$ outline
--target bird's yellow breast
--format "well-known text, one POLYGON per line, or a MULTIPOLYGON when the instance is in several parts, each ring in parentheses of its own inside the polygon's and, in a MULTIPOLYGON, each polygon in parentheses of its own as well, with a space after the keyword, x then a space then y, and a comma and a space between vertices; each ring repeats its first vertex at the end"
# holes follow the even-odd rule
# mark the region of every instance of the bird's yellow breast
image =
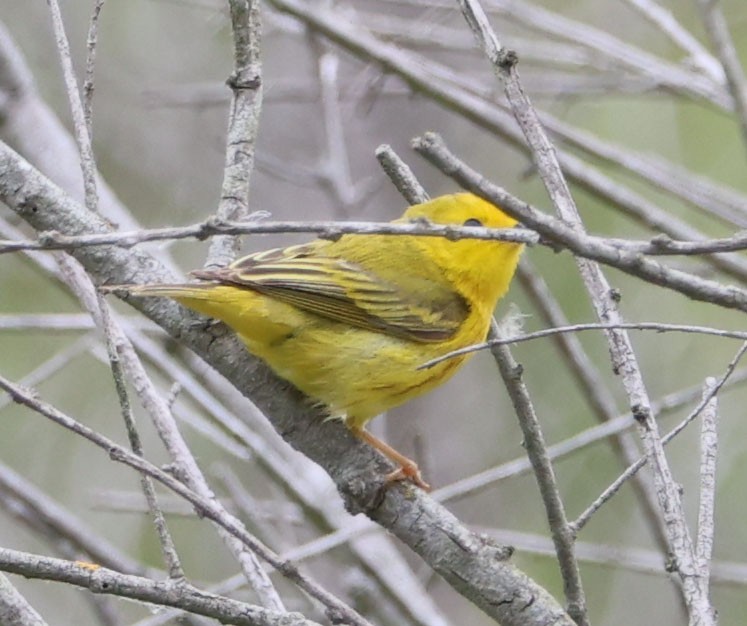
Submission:
POLYGON ((429 369, 418 370, 425 362, 459 348, 484 341, 490 320, 484 311, 472 310, 454 339, 434 344, 421 343, 330 321, 250 290, 216 285, 211 291, 210 299, 177 297, 182 304, 207 315, 220 319, 238 331, 239 336, 251 352, 265 361, 275 373, 287 380, 307 395, 328 407, 331 416, 344 418, 350 426, 362 426, 373 417, 432 389, 447 380, 469 357, 462 356, 449 359, 429 369))

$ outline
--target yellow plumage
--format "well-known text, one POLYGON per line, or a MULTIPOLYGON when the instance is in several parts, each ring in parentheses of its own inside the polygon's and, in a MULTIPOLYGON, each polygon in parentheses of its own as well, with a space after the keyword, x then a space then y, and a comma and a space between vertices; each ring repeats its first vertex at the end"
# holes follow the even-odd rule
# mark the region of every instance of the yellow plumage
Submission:
MULTIPOLYGON (((235 330, 250 352, 263 359, 277 374, 328 407, 331 416, 343 418, 352 431, 404 466, 390 478, 409 477, 424 487, 416 465, 363 430, 365 423, 375 416, 443 383, 468 359, 467 355, 448 359, 429 369, 417 370, 423 363, 446 353, 485 340, 495 304, 507 291, 523 246, 517 243, 469 239, 453 241, 438 237, 379 235, 346 235, 335 241, 317 240, 308 244, 249 255, 220 270, 193 272, 203 283, 128 287, 135 296, 167 296, 200 313, 222 320, 235 330)), ((469 193, 443 196, 409 208, 397 222, 404 223, 424 219, 437 224, 472 225, 499 228, 513 227, 517 222, 492 205, 469 193)))

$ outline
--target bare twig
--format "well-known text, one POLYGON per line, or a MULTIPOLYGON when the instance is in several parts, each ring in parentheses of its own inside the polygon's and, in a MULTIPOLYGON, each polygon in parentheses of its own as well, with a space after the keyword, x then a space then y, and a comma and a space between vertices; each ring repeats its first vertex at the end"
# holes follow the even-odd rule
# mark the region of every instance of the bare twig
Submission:
POLYGON ((85 194, 85 203, 88 209, 92 211, 98 210, 98 197, 96 177, 96 165, 92 148, 91 139, 86 120, 86 116, 74 70, 68 42, 59 5, 58 0, 48 0, 56 41, 61 60, 64 78, 74 124, 76 139, 80 153, 80 160, 83 177, 85 194))
POLYGON ((734 102, 733 106, 742 131, 743 139, 747 148, 747 80, 736 49, 730 35, 728 25, 718 0, 698 0, 705 28, 722 66, 728 87, 734 102))
MULTIPOLYGON (((524 443, 536 477, 545 508, 560 567, 569 614, 578 625, 589 625, 586 607, 586 601, 574 548, 575 535, 569 524, 539 422, 527 389, 522 379, 522 368, 514 359, 509 348, 505 346, 496 346, 491 349, 519 420, 524 437, 524 443)), ((493 334, 497 334, 497 326, 493 320, 492 329, 493 334)))
POLYGON ((747 340, 747 331, 733 331, 702 326, 673 324, 654 322, 629 322, 616 324, 590 323, 569 324, 565 326, 530 332, 506 338, 497 337, 481 344, 477 344, 453 351, 422 364, 418 369, 426 369, 451 358, 501 345, 509 345, 562 334, 593 330, 627 330, 654 331, 658 333, 675 332, 698 334, 732 339, 747 340))
MULTIPOLYGON (((242 220, 249 214, 250 179, 254 165, 255 148, 262 102, 262 83, 260 53, 261 27, 259 0, 229 0, 234 46, 234 70, 228 81, 232 94, 226 143, 226 153, 221 198, 215 217, 220 220, 242 220)), ((219 236, 212 241, 205 267, 219 267, 227 265, 235 258, 240 246, 239 238, 231 236, 219 236)))
POLYGON ((223 222, 212 219, 189 226, 139 230, 127 232, 112 232, 88 235, 70 236, 54 231, 41 232, 37 241, 0 241, 0 253, 34 250, 68 250, 81 247, 115 245, 126 249, 145 242, 186 238, 204 239, 211 236, 247 234, 294 233, 314 233, 321 238, 334 240, 345 234, 373 235, 378 234, 430 236, 457 240, 465 238, 506 241, 516 241, 530 245, 539 244, 539 236, 531 231, 518 229, 494 229, 449 225, 427 224, 421 222, 406 224, 363 222, 296 221, 288 222, 223 222))
MULTIPOLYGON (((149 242, 190 238, 201 240, 211 237, 226 235, 291 233, 309 233, 325 239, 335 239, 345 234, 373 235, 377 234, 439 236, 454 240, 473 239, 515 241, 531 245, 544 244, 556 249, 564 244, 560 241, 544 241, 536 234, 524 230, 482 229, 431 224, 401 224, 348 221, 254 221, 250 215, 250 220, 239 222, 218 220, 213 218, 187 226, 123 231, 92 235, 68 236, 53 230, 40 233, 36 240, 18 239, 0 241, 0 254, 38 250, 67 250, 81 247, 111 245, 127 248, 149 242)), ((587 241, 612 247, 629 254, 640 254, 652 256, 705 255, 747 250, 747 231, 741 231, 729 237, 695 241, 677 241, 665 235, 658 235, 647 241, 630 240, 589 235, 587 241)), ((415 194, 408 201, 414 204, 415 199, 425 202, 429 198, 415 194)))
MULTIPOLYGON (((717 427, 718 423, 718 404, 717 397, 713 391, 716 385, 716 380, 710 377, 704 382, 703 397, 707 402, 702 412, 700 478, 700 496, 695 553, 696 559, 696 569, 695 576, 703 594, 709 594, 714 538, 715 534, 714 507, 716 491, 716 469, 718 445, 717 427)), ((711 615, 710 619, 715 622, 715 615, 711 615)))
POLYGON ((538 232, 546 241, 557 241, 570 250, 577 256, 607 264, 655 284, 677 291, 697 300, 720 304, 726 307, 747 311, 747 291, 731 285, 722 285, 714 281, 700 278, 692 274, 669 268, 656 261, 636 253, 630 253, 598 239, 593 239, 562 221, 535 210, 524 202, 518 200, 496 185, 489 182, 481 175, 468 167, 448 151, 442 139, 432 132, 413 141, 414 148, 445 173, 470 190, 494 203, 529 227, 538 232))
POLYGON ((715 83, 724 83, 724 74, 723 69, 718 62, 707 50, 674 16, 671 11, 662 6, 655 0, 625 0, 631 7, 638 11, 672 41, 688 54, 688 62, 706 72, 715 83))
MULTIPOLYGON (((662 439, 662 443, 666 444, 679 434, 682 430, 701 414, 706 405, 719 391, 732 375, 738 363, 747 351, 747 342, 741 346, 736 355, 728 365, 725 372, 715 385, 708 390, 694 410, 674 428, 667 433, 662 439)), ((614 481, 604 491, 573 523, 574 528, 578 531, 586 524, 597 510, 615 494, 624 483, 647 463, 647 457, 641 457, 637 462, 629 467, 614 481)))
POLYGON ((30 578, 68 583, 98 593, 110 594, 160 606, 169 606, 182 608, 193 614, 207 616, 222 622, 245 626, 321 626, 316 622, 305 619, 301 614, 273 611, 200 590, 182 582, 172 581, 158 581, 121 573, 92 564, 69 561, 7 549, 0 547, 0 569, 30 578))
POLYGON ((407 201, 411 205, 427 202, 429 198, 425 190, 415 177, 412 171, 409 167, 396 153, 389 145, 383 144, 376 149, 375 155, 382 168, 397 189, 407 201))
POLYGON ((45 622, 41 616, 23 596, 15 589, 6 576, 0 573, 0 622, 6 626, 47 626, 47 622, 45 622))
MULTIPOLYGON (((132 451, 139 456, 145 456, 142 444, 135 422, 125 383, 124 374, 115 343, 121 339, 121 333, 115 325, 109 312, 108 307, 101 297, 97 296, 92 284, 78 263, 67 255, 57 253, 57 260, 63 277, 102 330, 106 340, 108 355, 122 414, 132 451)), ((159 539, 163 555, 171 578, 180 580, 185 577, 174 543, 159 505, 152 479, 142 474, 141 483, 159 539)))
MULTIPOLYGON (((115 386, 132 451, 139 456, 144 456, 144 451, 134 418, 126 386, 126 379, 117 349, 117 330, 114 325, 108 306, 100 294, 97 299, 99 318, 99 323, 105 335, 106 345, 115 386)), ((141 483, 158 536, 162 552, 169 571, 169 577, 173 579, 185 579, 185 574, 163 512, 159 504, 153 481, 149 477, 141 476, 141 483)))
POLYGON ((94 5, 89 24, 89 28, 86 43, 87 54, 86 55, 86 67, 83 88, 83 110, 85 123, 89 138, 93 138, 92 115, 93 98, 95 86, 94 75, 95 77, 95 63, 97 47, 99 17, 105 0, 96 0, 94 5))

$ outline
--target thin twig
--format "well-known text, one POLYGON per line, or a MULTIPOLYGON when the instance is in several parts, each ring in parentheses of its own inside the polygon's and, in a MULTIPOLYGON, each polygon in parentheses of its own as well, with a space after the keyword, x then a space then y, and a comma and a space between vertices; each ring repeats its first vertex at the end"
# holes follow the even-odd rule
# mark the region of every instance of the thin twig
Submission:
MULTIPOLYGON (((495 204, 527 226, 538 232, 547 241, 558 242, 561 246, 569 249, 577 256, 609 265, 650 282, 679 292, 692 298, 747 312, 747 291, 732 285, 722 285, 715 281, 703 279, 689 273, 673 269, 637 253, 632 253, 607 244, 602 239, 592 238, 562 221, 536 210, 487 180, 480 174, 467 166, 450 152, 440 137, 432 132, 412 141, 414 148, 442 171, 466 188, 495 204)), ((616 297, 616 292, 611 291, 609 295, 616 297)))
MULTIPOLYGON (((260 54, 261 34, 260 5, 258 0, 229 0, 234 46, 234 70, 228 81, 232 94, 227 133, 224 174, 219 205, 215 217, 220 220, 241 220, 249 215, 250 178, 254 167, 254 159, 262 102, 262 80, 260 54)), ((211 268, 226 266, 235 258, 240 246, 240 239, 232 236, 219 236, 211 242, 205 266, 211 268)))
POLYGON ((716 470, 718 446, 718 438, 717 429, 719 416, 717 396, 712 391, 716 384, 716 380, 710 377, 704 382, 703 397, 708 400, 702 412, 700 475, 700 495, 695 552, 696 556, 696 571, 694 575, 702 589, 701 593, 709 594, 713 547, 715 532, 714 509, 716 490, 716 470))
MULTIPOLYGON (((617 403, 600 370, 586 352, 580 339, 575 333, 567 334, 563 333, 556 336, 554 341, 564 358, 568 369, 581 388, 583 396, 599 422, 608 423, 616 419, 618 415, 617 403)), ((535 271, 529 259, 524 257, 519 265, 518 277, 526 293, 533 302, 547 325, 555 328, 570 325, 560 304, 551 291, 540 272, 535 271)), ((661 518, 658 514, 658 502, 651 482, 648 476, 638 475, 633 483, 633 487, 642 509, 645 518, 661 549, 666 551, 666 536, 661 518)), ((610 447, 619 460, 621 467, 627 467, 639 458, 639 448, 633 435, 626 431, 620 431, 610 441, 610 447)))
POLYGON ((83 110, 85 123, 89 138, 93 138, 92 111, 94 90, 95 88, 95 65, 97 46, 99 17, 105 0, 96 0, 90 19, 88 33, 86 41, 86 67, 83 88, 83 110))
POLYGON ((733 98, 735 113, 741 129, 746 149, 747 147, 747 79, 739 59, 739 55, 731 37, 726 19, 721 9, 719 0, 698 0, 704 25, 719 60, 723 68, 726 79, 726 83, 733 98))
POLYGON ((96 167, 91 140, 86 121, 86 117, 73 65, 68 41, 58 0, 48 0, 58 51, 60 55, 64 79, 74 124, 76 141, 80 152, 80 161, 84 185, 86 207, 92 211, 98 211, 98 197, 96 177, 96 167))
MULTIPOLYGON (((535 474, 545 508, 562 576, 568 612, 577 624, 584 625, 589 624, 586 612, 586 602, 578 565, 574 551, 575 534, 569 525, 553 469, 541 429, 530 396, 522 378, 522 368, 514 359, 509 348, 505 346, 496 346, 491 349, 519 420, 524 437, 524 443, 535 474)), ((493 320, 491 331, 497 333, 497 326, 493 320)))
POLYGON ((42 617, 14 586, 10 582, 6 576, 0 573, 0 623, 10 626, 48 626, 42 617))
MULTIPOLYGON (((119 334, 110 314, 108 307, 101 296, 97 295, 93 286, 87 276, 78 263, 68 255, 57 253, 57 261, 65 281, 91 315, 105 336, 110 365, 121 410, 131 448, 136 455, 143 457, 144 452, 135 421, 125 382, 123 369, 116 346, 119 334)), ((163 555, 171 578, 178 580, 184 579, 184 573, 173 540, 158 502, 153 482, 149 477, 141 474, 141 483, 158 536, 163 555)))
POLYGON ((224 623, 234 624, 238 626, 321 626, 316 622, 305 619, 301 614, 273 611, 201 590, 184 583, 173 581, 159 581, 121 573, 92 564, 64 560, 4 548, 0 548, 0 569, 30 578, 68 583, 96 593, 102 593, 135 600, 158 606, 179 607, 193 614, 209 617, 224 623))
POLYGON ((451 240, 459 240, 464 238, 501 241, 514 241, 532 245, 539 243, 539 235, 525 229, 495 229, 433 224, 418 222, 403 224, 369 222, 305 221, 259 222, 224 222, 211 218, 203 222, 184 227, 171 227, 123 232, 113 232, 74 236, 65 235, 55 231, 47 231, 40 233, 36 241, 0 241, 0 254, 13 252, 35 250, 68 250, 83 247, 113 245, 123 248, 128 248, 147 242, 187 238, 202 240, 212 236, 247 234, 299 233, 312 233, 321 238, 333 240, 346 234, 367 235, 381 234, 444 237, 451 240))
POLYGON ((724 83, 724 74, 723 69, 718 62, 708 51, 674 16, 671 11, 661 5, 655 0, 625 0, 630 6, 636 10, 654 25, 673 42, 689 55, 687 60, 691 64, 701 69, 709 75, 714 82, 724 83))
MULTIPOLYGON (((720 390, 732 375, 738 363, 747 351, 747 342, 741 346, 736 355, 728 365, 724 374, 702 399, 692 412, 674 428, 667 433, 662 439, 662 444, 666 444, 679 434, 682 430, 701 414, 707 404, 720 390)), ((578 531, 588 522, 595 512, 617 492, 624 483, 647 463, 647 457, 641 457, 637 462, 629 467, 614 481, 601 494, 571 525, 578 531)))
MULTIPOLYGON (((132 451, 139 456, 144 457, 144 451, 132 410, 126 385, 125 375, 117 349, 117 334, 108 305, 99 293, 97 299, 99 310, 99 322, 105 336, 110 365, 121 410, 132 451)), ((141 474, 141 484, 158 537, 161 548, 171 579, 182 580, 185 576, 178 553, 159 502, 152 479, 141 474)))
POLYGON ((416 178, 410 168, 396 153, 389 144, 382 144, 376 149, 375 154, 378 161, 385 173, 400 193, 406 200, 411 205, 427 202, 429 198, 424 188, 416 178))
POLYGON ((459 356, 501 345, 509 345, 562 334, 593 330, 628 330, 651 331, 659 333, 672 332, 693 333, 732 339, 747 340, 747 331, 732 331, 702 326, 673 324, 654 322, 628 322, 611 324, 599 323, 580 323, 525 333, 510 337, 501 337, 453 351, 424 363, 417 369, 428 369, 441 362, 459 356))
MULTIPOLYGON (((53 230, 41 232, 35 240, 0 240, 0 254, 39 250, 68 250, 81 247, 112 245, 124 248, 155 241, 194 238, 200 240, 222 235, 296 233, 310 233, 326 239, 335 239, 345 234, 373 235, 378 234, 432 236, 440 236, 455 240, 464 239, 515 241, 531 245, 543 244, 556 249, 562 244, 557 241, 549 242, 541 240, 537 234, 520 230, 487 229, 419 223, 413 224, 394 224, 385 222, 331 221, 253 221, 251 215, 249 221, 224 221, 213 218, 187 226, 121 231, 91 235, 68 236, 53 230)), ((729 237, 695 241, 677 241, 666 235, 658 235, 647 241, 630 240, 589 235, 587 241, 615 248, 629 254, 643 254, 653 256, 704 255, 743 251, 747 249, 747 231, 741 231, 729 237)), ((408 201, 415 204, 414 200, 427 201, 428 197, 415 194, 408 201)), ((257 218, 263 217, 264 213, 259 212, 257 218)))

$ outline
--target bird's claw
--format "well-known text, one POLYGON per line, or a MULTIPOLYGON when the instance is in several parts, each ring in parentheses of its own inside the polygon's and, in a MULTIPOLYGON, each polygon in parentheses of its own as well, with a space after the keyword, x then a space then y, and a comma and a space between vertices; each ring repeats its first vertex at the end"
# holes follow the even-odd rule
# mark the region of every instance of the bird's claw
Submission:
POLYGON ((404 480, 409 480, 428 493, 431 489, 430 485, 423 480, 422 475, 417 465, 414 462, 410 464, 404 464, 399 468, 390 473, 385 476, 385 482, 387 483, 404 480))

